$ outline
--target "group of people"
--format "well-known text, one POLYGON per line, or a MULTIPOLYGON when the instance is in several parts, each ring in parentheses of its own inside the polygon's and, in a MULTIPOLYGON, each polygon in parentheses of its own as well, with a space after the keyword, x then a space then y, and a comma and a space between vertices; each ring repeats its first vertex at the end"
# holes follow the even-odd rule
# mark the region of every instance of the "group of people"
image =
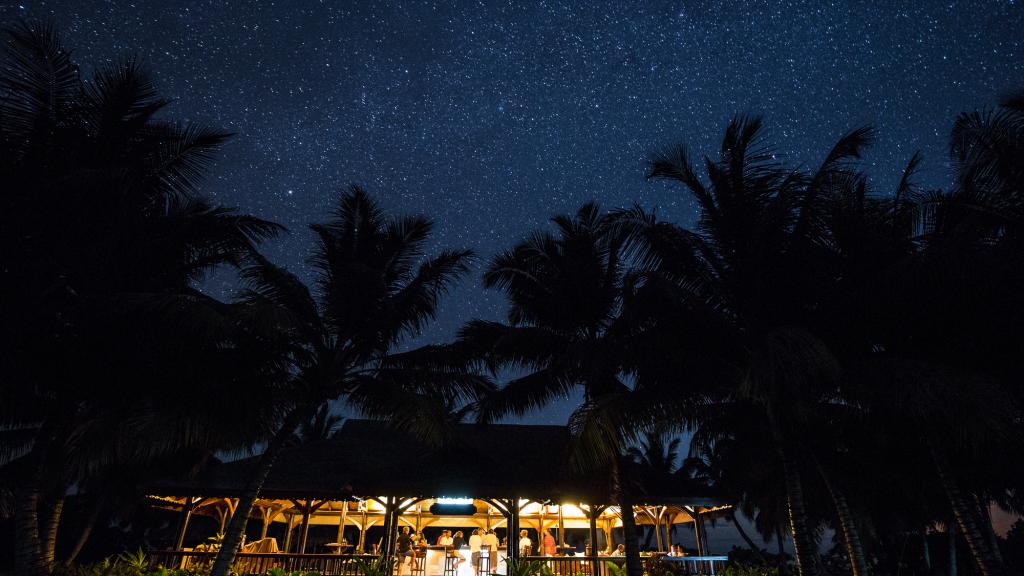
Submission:
MULTIPOLYGON (((402 576, 406 565, 410 566, 410 574, 419 558, 426 559, 425 549, 430 545, 421 531, 412 534, 409 526, 404 526, 396 541, 396 553, 398 560, 398 576, 402 576)), ((481 563, 481 557, 486 557, 491 563, 497 556, 497 551, 499 543, 497 535, 493 529, 475 529, 467 542, 470 549, 470 560, 474 570, 474 574, 479 574, 481 563), (481 552, 486 552, 485 556, 481 552)), ((467 544, 462 531, 443 530, 434 545, 446 547, 448 556, 454 558, 454 569, 467 560, 461 551, 467 544)))
MULTIPOLYGON (((470 560, 475 576, 480 576, 481 558, 487 558, 489 563, 488 570, 493 570, 499 544, 498 536, 493 529, 474 529, 467 542, 462 531, 458 530, 454 532, 446 529, 442 531, 434 545, 447 548, 447 557, 454 558, 454 569, 467 561, 461 550, 468 545, 470 552, 470 560)), ((398 559, 398 576, 402 576, 407 562, 411 572, 418 558, 422 560, 426 558, 425 550, 430 544, 420 530, 412 534, 409 526, 404 526, 396 541, 396 551, 398 559)), ((541 533, 539 550, 536 550, 527 530, 521 530, 519 534, 518 549, 520 556, 542 555, 553 556, 557 554, 556 540, 546 527, 541 533)), ((673 544, 667 555, 673 557, 683 557, 688 555, 680 544, 673 544)), ((625 556, 625 545, 619 544, 609 556, 625 556)))

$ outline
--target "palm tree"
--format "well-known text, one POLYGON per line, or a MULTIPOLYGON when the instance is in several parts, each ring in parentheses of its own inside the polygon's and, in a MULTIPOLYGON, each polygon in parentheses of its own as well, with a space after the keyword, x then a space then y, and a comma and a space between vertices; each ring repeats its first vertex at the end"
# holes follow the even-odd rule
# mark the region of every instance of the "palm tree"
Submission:
MULTIPOLYGON (((101 69, 86 82, 51 25, 24 22, 6 30, 0 82, 0 181, 4 182, 0 211, 0 241, 10 248, 0 272, 9 292, 2 305, 4 357, 0 425, 8 429, 35 429, 30 448, 24 456, 16 493, 16 572, 34 575, 48 573, 64 490, 101 446, 86 444, 90 430, 115 427, 116 420, 102 422, 99 415, 119 417, 126 439, 152 423, 157 410, 147 409, 128 421, 113 407, 152 407, 165 400, 150 383, 183 370, 179 357, 168 363, 165 353, 178 346, 209 352, 232 349, 229 317, 221 305, 193 288, 192 284, 218 265, 240 263, 259 242, 280 232, 279 226, 207 203, 198 193, 198 185, 228 134, 199 126, 183 126, 157 118, 167 105, 138 65, 130 60, 101 69), (163 340, 163 330, 187 322, 204 343, 163 340), (49 509, 40 514, 41 497, 49 509), (41 528, 40 515, 49 523, 41 528)), ((209 439, 190 417, 171 435, 148 447, 137 443, 128 454, 176 450, 209 439)))
POLYGON ((629 574, 636 576, 640 570, 638 539, 632 508, 633 465, 621 456, 651 421, 675 422, 697 394, 678 389, 670 396, 664 388, 677 385, 684 364, 692 358, 680 353, 688 346, 670 334, 657 334, 657 329, 666 321, 658 304, 660 284, 645 281, 641 263, 632 261, 624 246, 626 237, 609 214, 604 214, 596 204, 586 204, 574 214, 553 217, 555 232, 536 233, 493 258, 484 276, 485 287, 503 290, 509 302, 507 323, 476 320, 463 327, 455 348, 492 371, 511 370, 521 374, 481 402, 478 416, 483 422, 526 413, 579 390, 584 400, 568 419, 574 437, 572 462, 580 468, 608 470, 623 513, 629 574), (654 358, 671 359, 671 370, 649 361, 654 358))
POLYGON ((779 458, 799 574, 819 573, 814 529, 809 525, 802 470, 809 456, 803 432, 818 407, 835 395, 840 372, 836 356, 813 330, 815 296, 828 277, 820 273, 824 252, 819 245, 818 197, 830 182, 851 177, 845 164, 871 142, 870 130, 854 130, 839 141, 816 172, 808 174, 783 168, 763 141, 760 119, 738 117, 727 127, 718 161, 706 160, 707 184, 697 175, 684 146, 653 158, 649 177, 669 179, 683 184, 697 201, 701 216, 695 233, 660 223, 638 210, 624 213, 622 220, 645 258, 655 263, 659 274, 674 287, 674 305, 687 327, 717 335, 704 343, 704 353, 721 359, 722 364, 732 367, 730 383, 733 397, 752 402, 764 411, 765 430, 779 458))
POLYGON ((258 256, 241 274, 248 287, 240 294, 239 303, 247 309, 250 323, 274 331, 280 352, 292 366, 280 400, 281 424, 266 448, 238 504, 211 572, 213 576, 225 575, 237 551, 252 506, 280 450, 300 423, 308 421, 325 402, 340 399, 369 416, 397 420, 396 425, 427 428, 434 412, 416 409, 441 397, 451 404, 472 404, 489 386, 489 381, 447 361, 434 346, 401 351, 409 338, 417 335, 435 317, 439 301, 456 280, 468 271, 469 251, 444 251, 430 258, 424 253, 433 224, 423 216, 387 217, 363 190, 355 187, 342 195, 332 220, 311 226, 319 241, 309 261, 317 272, 315 294, 292 273, 258 256))
POLYGON ((296 433, 294 442, 302 444, 324 441, 330 439, 340 427, 344 419, 339 415, 330 413, 330 404, 325 402, 317 409, 312 418, 301 423, 296 433))
POLYGON ((682 439, 678 437, 671 437, 661 430, 646 430, 637 446, 630 446, 625 453, 645 470, 648 475, 666 478, 674 474, 678 469, 679 449, 682 439))

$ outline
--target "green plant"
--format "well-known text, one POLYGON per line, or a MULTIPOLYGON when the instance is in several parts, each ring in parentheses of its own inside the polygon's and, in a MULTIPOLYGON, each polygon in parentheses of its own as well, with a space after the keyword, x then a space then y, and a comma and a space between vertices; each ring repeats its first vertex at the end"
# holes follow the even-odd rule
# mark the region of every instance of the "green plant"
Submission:
POLYGON ((362 576, 389 576, 390 570, 388 564, 385 562, 383 557, 378 556, 373 559, 368 561, 363 559, 356 559, 355 563, 358 568, 357 572, 362 576))
POLYGON ((125 552, 119 555, 114 563, 119 568, 118 572, 127 576, 141 576, 149 572, 149 562, 147 557, 140 547, 136 552, 125 552))
POLYGON ((550 568, 544 561, 520 559, 510 560, 504 557, 507 567, 507 576, 551 576, 552 573, 550 568))
POLYGON ((726 566, 722 576, 778 576, 778 568, 774 566, 761 565, 757 564, 746 564, 731 562, 726 566))
POLYGON ((607 562, 605 566, 609 575, 610 576, 626 576, 627 572, 623 558, 623 562, 621 564, 617 562, 613 561, 607 562))

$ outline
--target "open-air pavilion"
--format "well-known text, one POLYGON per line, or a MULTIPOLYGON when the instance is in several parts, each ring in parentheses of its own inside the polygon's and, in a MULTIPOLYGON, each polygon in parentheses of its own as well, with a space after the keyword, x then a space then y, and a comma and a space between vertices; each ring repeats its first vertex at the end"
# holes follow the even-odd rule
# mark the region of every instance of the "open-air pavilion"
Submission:
MULTIPOLYGON (((396 535, 404 527, 431 536, 441 530, 462 531, 467 542, 473 529, 493 529, 501 541, 495 557, 483 560, 485 571, 505 573, 505 559, 518 557, 519 530, 527 530, 533 545, 529 553, 565 574, 601 574, 604 561, 622 561, 611 555, 621 538, 622 516, 607 472, 578 473, 569 463, 570 436, 567 428, 557 426, 461 424, 441 449, 434 449, 381 422, 350 419, 331 440, 288 448, 281 453, 250 514, 246 541, 235 567, 239 573, 264 571, 272 566, 290 570, 316 570, 323 574, 356 574, 357 559, 371 555, 395 556, 396 535), (556 555, 542 556, 538 541, 546 529, 557 541, 556 555)), ((154 561, 173 567, 211 560, 217 543, 190 543, 189 525, 194 516, 210 516, 221 530, 227 525, 259 457, 213 465, 194 479, 162 481, 149 486, 151 504, 180 513, 175 549, 153 554, 154 561)), ((709 494, 669 493, 672 487, 638 485, 634 513, 637 524, 653 527, 657 551, 668 551, 670 526, 683 524, 692 525, 699 551, 691 561, 694 568, 711 568, 702 519, 729 505, 709 494)), ((420 576, 474 576, 470 561, 453 568, 451 547, 427 546, 421 549, 415 567, 420 576)), ((454 553, 470 558, 468 549, 454 553)))

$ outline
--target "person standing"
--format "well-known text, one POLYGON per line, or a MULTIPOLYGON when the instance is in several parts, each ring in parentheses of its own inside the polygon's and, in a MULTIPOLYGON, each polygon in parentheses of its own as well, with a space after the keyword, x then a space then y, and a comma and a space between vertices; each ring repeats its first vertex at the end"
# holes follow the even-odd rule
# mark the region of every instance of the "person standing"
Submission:
POLYGON ((532 542, 528 535, 528 531, 524 529, 520 531, 520 536, 518 544, 519 554, 521 557, 530 555, 532 551, 532 542))
POLYGON ((482 542, 482 537, 480 534, 480 529, 475 529, 469 539, 469 543, 471 558, 471 562, 475 576, 479 576, 480 561, 482 542))
POLYGON ((498 558, 497 554, 498 542, 497 536, 494 530, 490 528, 483 537, 482 547, 487 550, 488 566, 488 570, 493 573, 497 571, 498 558))
POLYGON ((543 553, 546 556, 555 556, 557 552, 556 543, 554 537, 547 528, 544 528, 542 537, 543 553))

